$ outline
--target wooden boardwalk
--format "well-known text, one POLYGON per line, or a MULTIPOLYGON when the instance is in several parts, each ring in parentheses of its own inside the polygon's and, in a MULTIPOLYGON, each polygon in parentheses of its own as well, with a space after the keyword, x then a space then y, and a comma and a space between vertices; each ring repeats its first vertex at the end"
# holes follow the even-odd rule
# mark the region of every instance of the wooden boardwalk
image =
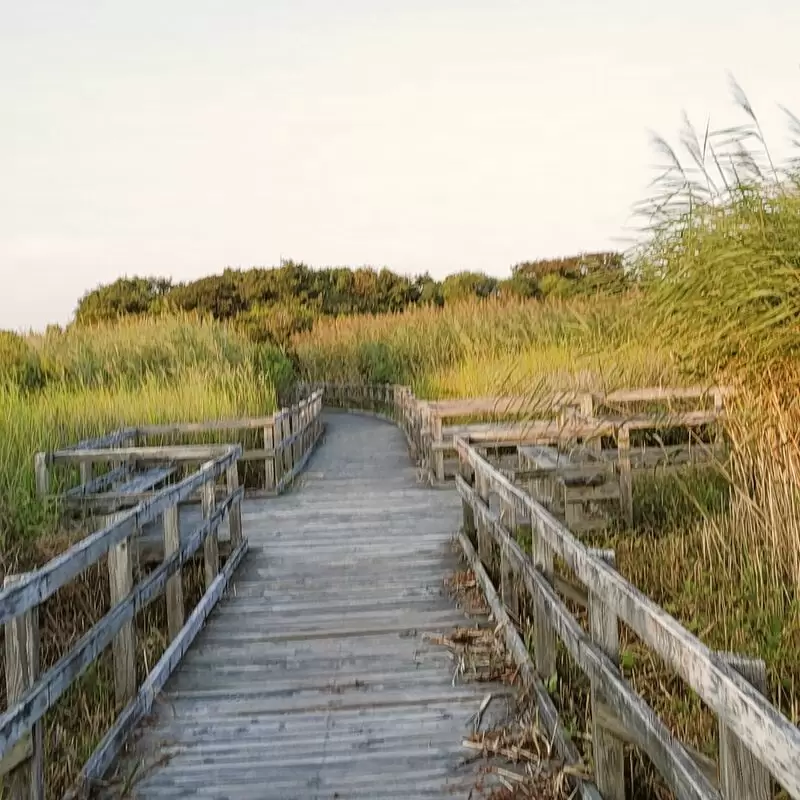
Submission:
POLYGON ((444 591, 443 579, 458 566, 450 537, 460 524, 461 504, 457 493, 436 491, 418 485, 401 430, 376 419, 333 412, 326 415, 327 437, 292 491, 275 499, 245 501, 242 516, 251 547, 230 588, 168 683, 147 725, 138 733, 121 769, 127 772, 135 761, 144 761, 134 781, 133 796, 144 798, 259 798, 293 799, 466 797, 476 782, 475 767, 462 766, 466 753, 461 744, 486 692, 496 694, 483 724, 506 712, 505 687, 454 683, 454 664, 447 650, 425 642, 424 633, 446 632, 469 622, 444 591))

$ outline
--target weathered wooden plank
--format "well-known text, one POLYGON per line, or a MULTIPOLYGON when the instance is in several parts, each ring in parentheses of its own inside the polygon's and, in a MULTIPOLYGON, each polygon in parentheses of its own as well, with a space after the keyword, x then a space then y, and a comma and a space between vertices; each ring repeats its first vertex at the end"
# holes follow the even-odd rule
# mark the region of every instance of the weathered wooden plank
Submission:
MULTIPOLYGON (((232 504, 230 512, 230 518, 229 522, 231 546, 235 550, 241 542, 243 537, 242 524, 241 502, 232 504)), ((233 464, 227 471, 226 478, 226 484, 227 490, 230 495, 237 494, 239 487, 239 477, 237 464, 233 464)))
POLYGON ((264 455, 265 463, 265 490, 269 491, 273 490, 276 484, 276 471, 274 443, 275 441, 275 433, 274 422, 271 422, 263 428, 264 446, 265 451, 269 451, 269 455, 264 455))
MULTIPOLYGON (((215 530, 204 540, 204 569, 206 590, 210 590, 219 572, 219 559, 218 538, 215 530)), ((216 502, 214 481, 209 481, 203 485, 201 490, 202 504, 202 512, 204 519, 208 520, 213 516, 216 502)), ((203 465, 208 468, 210 464, 203 465)))
POLYGON ((164 462, 179 463, 199 463, 218 458, 228 453, 233 445, 227 444, 218 445, 188 445, 157 447, 129 447, 109 449, 85 450, 66 450, 56 451, 47 456, 50 464, 78 464, 84 461, 90 461, 96 463, 121 462, 160 463, 164 462))
POLYGON ((511 503, 515 503, 521 513, 539 521, 543 534, 553 548, 588 589, 602 596, 624 622, 703 698, 708 705, 746 744, 792 797, 800 797, 800 729, 793 725, 740 675, 714 657, 710 650, 674 619, 620 575, 596 558, 556 519, 532 499, 523 494, 464 442, 459 439, 458 450, 476 471, 491 474, 494 491, 511 503))
POLYGON ((116 489, 115 493, 121 495, 142 493, 151 490, 159 484, 164 482, 176 472, 177 468, 173 466, 165 466, 161 467, 153 467, 140 474, 135 475, 116 489))
POLYGON ((85 482, 78 486, 68 489, 64 494, 65 499, 80 499, 86 496, 102 492, 111 487, 117 482, 125 480, 130 473, 130 467, 127 463, 123 465, 112 469, 102 475, 94 477, 87 483, 85 482))
POLYGON ((164 591, 168 580, 202 545, 211 531, 216 531, 226 516, 232 503, 241 499, 241 488, 238 494, 228 498, 216 510, 212 519, 204 521, 182 545, 180 551, 174 553, 137 585, 124 601, 117 604, 76 643, 69 652, 41 676, 39 680, 12 706, 0 718, 0 757, 4 755, 31 729, 110 643, 125 623, 164 591))
MULTIPOLYGON (((166 590, 167 616, 169 642, 174 641, 183 625, 184 621, 184 603, 182 573, 180 569, 168 579, 166 590)), ((180 549, 179 507, 175 505, 166 510, 163 515, 164 539, 164 558, 168 559, 180 549)))
POLYGON ((665 412, 661 414, 634 414, 614 417, 606 416, 589 421, 571 420, 565 423, 558 421, 537 421, 514 423, 479 423, 443 427, 441 448, 446 450, 452 448, 451 442, 456 438, 467 439, 473 443, 489 444, 518 443, 544 444, 575 439, 591 439, 601 436, 612 436, 620 426, 625 425, 630 430, 655 430, 672 428, 695 427, 716 422, 719 418, 715 411, 692 411, 688 412, 665 412))
MULTIPOLYGON (((3 777, 10 774, 19 767, 27 762, 32 758, 34 752, 31 735, 27 735, 14 745, 7 754, 0 758, 0 787, 3 787, 3 777)), ((9 786, 9 794, 12 790, 9 786)))
MULTIPOLYGON (((737 735, 724 723, 719 724, 719 754, 722 795, 727 800, 738 798, 748 798, 748 800, 769 800, 773 796, 769 772, 764 767, 753 755, 737 735)), ((752 684, 756 690, 766 695, 767 691, 766 666, 762 660, 747 658, 734 654, 720 652, 719 657, 752 684)))
POLYGON ((708 397, 713 397, 717 392, 723 396, 731 396, 734 390, 730 387, 715 386, 709 387, 693 386, 691 387, 651 387, 639 389, 621 389, 612 391, 599 398, 600 403, 618 403, 651 402, 666 400, 685 399, 702 399, 708 397))
MULTIPOLYGON (((40 657, 39 653, 40 637, 38 609, 34 609, 7 623, 5 627, 5 663, 7 700, 9 705, 19 702, 35 683, 38 677, 40 668, 40 657)), ((2 765, 0 776, 5 776, 0 783, 4 784, 12 800, 44 800, 44 759, 43 728, 41 722, 37 722, 25 738, 17 743, 20 747, 7 753, 2 751, 2 765)), ((21 575, 9 575, 4 580, 4 585, 12 585, 20 580, 21 575)))
MULTIPOLYGON (((606 800, 625 800, 624 743, 615 736, 613 732, 603 726, 599 709, 604 708, 613 713, 605 702, 603 687, 601 681, 593 680, 591 684, 592 726, 592 748, 594 759, 596 784, 606 800)), ((589 603, 589 624, 592 641, 600 648, 616 667, 619 661, 619 629, 617 616, 603 601, 602 597, 590 592, 589 603)), ((611 566, 615 566, 615 555, 613 551, 605 551, 597 554, 611 566)))
POLYGON ((150 500, 129 511, 122 513, 117 521, 88 536, 37 570, 27 574, 17 583, 0 591, 0 624, 34 607, 50 597, 63 586, 110 551, 109 550, 159 516, 169 507, 187 499, 211 477, 219 477, 237 460, 242 448, 238 445, 229 448, 229 452, 219 458, 210 470, 196 472, 182 481, 166 489, 150 500))
MULTIPOLYGON (((115 686, 115 699, 118 709, 123 707, 136 695, 136 649, 134 621, 131 619, 122 624, 112 642, 115 686)), ((133 589, 133 566, 130 547, 130 538, 122 541, 109 551, 108 556, 109 582, 112 608, 126 599, 133 589)))
POLYGON ((198 434, 220 431, 240 431, 260 429, 271 423, 275 415, 236 419, 208 420, 199 422, 181 423, 173 423, 139 426, 138 431, 139 435, 145 437, 198 434))

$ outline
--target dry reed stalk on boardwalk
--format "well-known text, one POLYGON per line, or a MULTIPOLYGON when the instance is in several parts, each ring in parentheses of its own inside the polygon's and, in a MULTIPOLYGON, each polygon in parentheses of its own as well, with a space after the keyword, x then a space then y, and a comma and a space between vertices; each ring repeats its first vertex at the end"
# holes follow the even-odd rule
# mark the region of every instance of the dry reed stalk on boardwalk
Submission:
MULTIPOLYGON (((553 758, 551 744, 545 732, 539 725, 537 715, 526 702, 520 687, 515 708, 505 721, 480 731, 482 717, 494 696, 487 694, 471 720, 472 730, 462 743, 466 751, 465 763, 481 761, 475 785, 469 796, 475 800, 506 800, 530 798, 537 800, 558 800, 569 797, 569 785, 563 765, 553 758)), ((455 679, 512 686, 517 684, 518 670, 497 629, 486 624, 457 628, 447 634, 427 635, 427 640, 448 648, 456 660, 455 679)), ((457 604, 471 615, 487 617, 489 610, 472 569, 463 569, 445 578, 445 586, 457 604)))

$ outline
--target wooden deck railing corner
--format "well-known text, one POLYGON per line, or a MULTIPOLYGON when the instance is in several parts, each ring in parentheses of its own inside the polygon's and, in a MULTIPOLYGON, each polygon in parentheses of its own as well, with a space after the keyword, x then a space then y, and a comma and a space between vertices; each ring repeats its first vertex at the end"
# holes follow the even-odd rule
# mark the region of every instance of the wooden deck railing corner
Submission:
POLYGON ((766 800, 772 797, 772 776, 794 798, 800 798, 800 731, 766 699, 765 664, 760 660, 713 652, 617 572, 613 552, 589 549, 537 502, 509 481, 465 440, 456 440, 460 468, 455 485, 462 499, 463 527, 458 539, 492 607, 496 621, 504 626, 505 639, 536 699, 541 716, 563 759, 577 760, 577 753, 563 730, 544 684, 556 673, 556 640, 560 640, 576 665, 589 677, 591 686, 591 730, 596 786, 582 784, 583 797, 597 797, 596 790, 607 800, 625 800, 624 745, 634 745, 645 751, 677 798, 766 800), (719 755, 717 763, 678 741, 619 671, 619 622, 624 623, 696 692, 717 716, 719 727, 719 755), (534 628, 533 660, 510 620, 520 602, 516 592, 521 587, 532 601, 534 628), (516 524, 524 519, 531 523, 531 553, 524 553, 515 537, 516 524), (581 627, 564 602, 565 597, 588 608, 589 633, 581 627), (578 579, 577 587, 553 570, 556 555, 578 579), (496 570, 502 593, 498 600, 491 575, 496 570), (499 501, 500 511, 493 509, 492 497, 499 501))
POLYGON ((52 469, 77 467, 80 483, 56 497, 82 505, 97 503, 104 513, 101 527, 34 572, 6 577, 0 596, 0 625, 4 625, 8 707, 0 717, 0 785, 9 786, 13 797, 44 797, 44 768, 43 717, 107 647, 111 647, 116 703, 121 712, 81 771, 80 785, 84 787, 103 777, 127 737, 152 707, 153 700, 181 659, 225 589, 248 548, 241 508, 245 488, 240 485, 239 464, 246 456, 264 458, 268 465, 266 490, 273 495, 286 489, 304 466, 323 434, 321 390, 267 418, 126 428, 102 437, 34 456, 37 492, 45 497, 53 497, 52 469), (38 607, 88 568, 106 558, 111 602, 110 610, 53 666, 42 672, 38 643, 38 607), (166 597, 168 647, 140 687, 136 683, 136 615, 163 593, 166 597), (148 437, 176 434, 192 435, 213 430, 250 430, 257 426, 265 430, 265 450, 245 455, 242 444, 145 446, 148 437), (159 520, 163 533, 163 557, 155 568, 143 575, 136 575, 134 547, 144 526, 159 520), (189 618, 185 618, 181 568, 202 549, 205 592, 189 618), (181 531, 179 508, 199 495, 203 521, 189 532, 181 531), (219 528, 227 520, 231 551, 220 568, 219 528), (195 470, 172 484, 178 468, 195 470))

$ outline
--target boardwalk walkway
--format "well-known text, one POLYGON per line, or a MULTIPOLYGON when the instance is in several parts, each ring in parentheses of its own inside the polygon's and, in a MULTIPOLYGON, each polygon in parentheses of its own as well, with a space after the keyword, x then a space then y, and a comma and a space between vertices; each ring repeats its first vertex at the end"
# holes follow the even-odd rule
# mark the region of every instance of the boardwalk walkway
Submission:
POLYGON ((467 621, 443 590, 443 578, 457 566, 449 538, 461 519, 457 494, 418 487, 402 433, 394 426, 374 419, 333 412, 326 415, 327 437, 292 491, 275 499, 246 501, 243 510, 250 551, 225 599, 218 605, 156 705, 155 714, 136 741, 132 758, 145 761, 132 795, 144 798, 259 798, 294 799, 466 797, 475 782, 475 768, 461 766, 465 753, 461 743, 485 693, 503 688, 453 684, 453 663, 447 651, 423 641, 424 632, 444 632, 467 621))

